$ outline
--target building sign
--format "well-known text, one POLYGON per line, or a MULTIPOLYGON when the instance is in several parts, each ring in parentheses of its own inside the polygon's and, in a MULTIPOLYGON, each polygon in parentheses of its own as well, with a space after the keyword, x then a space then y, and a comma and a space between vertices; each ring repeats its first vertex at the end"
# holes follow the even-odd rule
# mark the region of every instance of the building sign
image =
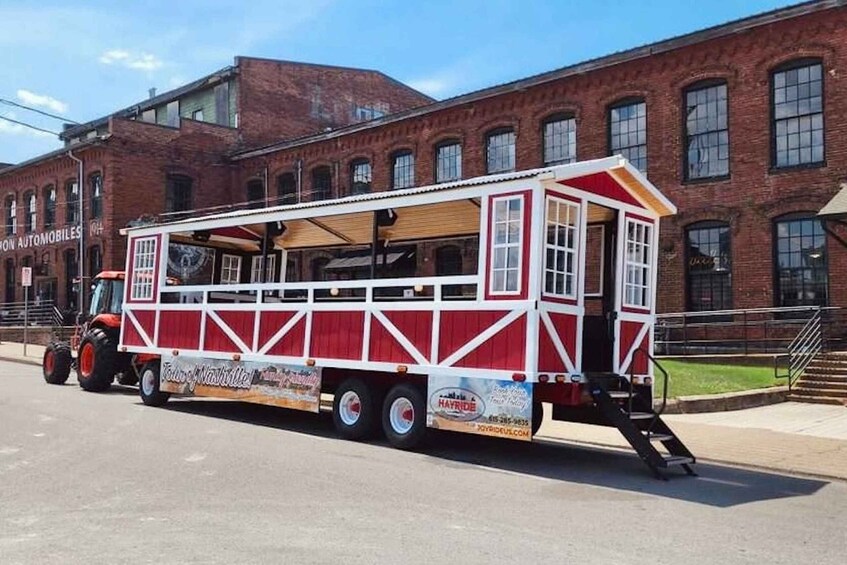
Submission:
POLYGON ((177 394, 218 397, 301 410, 318 413, 320 405, 321 375, 320 369, 315 367, 295 366, 253 361, 236 361, 176 356, 162 356, 160 390, 177 394))
POLYGON ((432 428, 529 441, 531 437, 532 407, 532 383, 458 377, 430 375, 428 381, 427 425, 432 428))
POLYGON ((80 226, 68 226, 45 232, 25 234, 0 240, 0 252, 7 252, 22 249, 38 248, 48 245, 78 240, 80 237, 80 226))

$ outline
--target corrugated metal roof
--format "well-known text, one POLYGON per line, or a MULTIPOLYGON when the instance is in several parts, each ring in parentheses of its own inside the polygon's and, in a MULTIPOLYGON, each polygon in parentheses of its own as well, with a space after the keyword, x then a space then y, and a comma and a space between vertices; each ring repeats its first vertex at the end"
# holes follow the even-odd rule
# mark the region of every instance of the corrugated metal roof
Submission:
POLYGON ((818 212, 818 217, 831 218, 835 218, 841 216, 847 216, 847 183, 841 183, 839 192, 818 212))

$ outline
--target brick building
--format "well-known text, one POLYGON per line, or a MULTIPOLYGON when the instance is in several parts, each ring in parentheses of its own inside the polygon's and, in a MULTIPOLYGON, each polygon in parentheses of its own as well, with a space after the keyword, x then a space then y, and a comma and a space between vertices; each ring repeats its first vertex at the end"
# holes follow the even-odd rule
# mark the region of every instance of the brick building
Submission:
POLYGON ((296 137, 357 122, 432 102, 428 97, 376 71, 238 57, 235 64, 175 90, 150 98, 130 107, 88 123, 66 128, 61 136, 66 147, 17 165, 0 167, 0 197, 2 201, 0 248, 0 303, 23 300, 19 279, 21 266, 34 267, 34 298, 54 301, 61 309, 78 308, 79 259, 82 254, 85 277, 104 268, 122 269, 126 250, 117 231, 131 220, 147 214, 174 213, 233 202, 231 186, 238 167, 225 158, 237 149, 286 137, 296 137))
MULTIPOLYGON (((105 118, 64 131, 67 148, 0 171, 5 240, 0 239, 0 285, 4 300, 21 299, 13 277, 23 263, 39 266, 37 284, 50 289, 60 305, 70 305, 74 240, 12 248, 22 235, 75 225, 66 203, 78 171, 67 150, 84 159, 86 253, 95 267, 123 268, 123 246, 116 230, 143 213, 177 212, 214 205, 287 203, 441 182, 622 153, 640 168, 678 205, 680 213, 661 225, 659 306, 660 311, 706 310, 809 304, 847 305, 847 253, 815 216, 847 178, 847 90, 842 85, 847 68, 847 7, 844 0, 819 0, 777 10, 436 103, 379 73, 238 57, 234 66, 105 118)), ((452 242, 428 242, 417 247, 413 264, 402 267, 429 273, 450 273, 474 262, 475 239, 452 242)), ((324 275, 333 250, 319 250, 289 258, 286 277, 303 280, 324 275)))

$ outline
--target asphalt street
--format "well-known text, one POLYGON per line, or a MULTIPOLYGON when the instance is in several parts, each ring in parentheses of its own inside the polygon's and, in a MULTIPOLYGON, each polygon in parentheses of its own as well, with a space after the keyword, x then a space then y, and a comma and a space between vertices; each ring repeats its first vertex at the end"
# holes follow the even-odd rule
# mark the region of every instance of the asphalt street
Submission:
POLYGON ((698 479, 676 474, 668 483, 654 480, 635 455, 555 443, 526 444, 440 432, 425 451, 414 453, 393 450, 383 442, 355 443, 336 439, 329 414, 314 415, 261 406, 202 399, 179 399, 159 409, 142 406, 134 388, 116 387, 104 394, 83 393, 72 378, 66 386, 45 385, 37 367, 0 362, 0 563, 465 563, 620 563, 787 563, 842 563, 847 531, 847 484, 701 464, 698 479))

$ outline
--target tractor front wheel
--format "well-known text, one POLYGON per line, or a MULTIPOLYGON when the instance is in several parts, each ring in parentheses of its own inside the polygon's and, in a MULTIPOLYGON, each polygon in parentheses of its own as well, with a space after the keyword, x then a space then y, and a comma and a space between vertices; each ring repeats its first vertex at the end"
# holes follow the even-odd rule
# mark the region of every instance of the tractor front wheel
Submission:
POLYGON ((43 359, 42 369, 44 378, 47 383, 60 385, 65 383, 69 376, 72 363, 72 357, 71 350, 68 344, 61 342, 52 342, 46 347, 43 359))
POLYGON ((77 373, 79 384, 84 390, 92 392, 101 392, 106 390, 110 387, 116 372, 117 350, 117 342, 115 338, 101 328, 93 328, 84 335, 80 343, 77 362, 77 373))

